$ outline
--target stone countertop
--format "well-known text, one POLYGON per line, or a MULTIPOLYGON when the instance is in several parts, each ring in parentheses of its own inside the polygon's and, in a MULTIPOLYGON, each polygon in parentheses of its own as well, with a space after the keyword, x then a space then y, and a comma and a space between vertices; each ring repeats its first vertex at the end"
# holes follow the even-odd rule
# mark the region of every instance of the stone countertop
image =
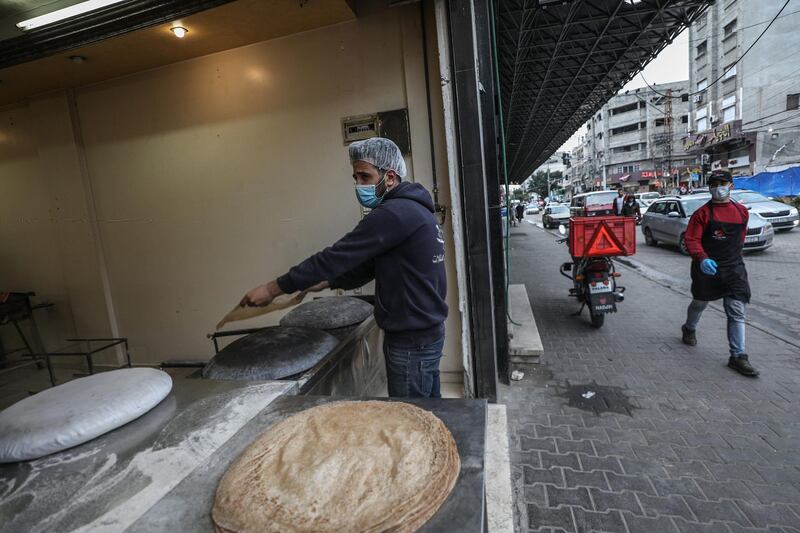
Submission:
POLYGON ((174 381, 172 392, 156 407, 138 419, 84 444, 34 461, 0 465, 0 532, 71 531, 75 530, 120 531, 131 525, 240 431, 248 422, 278 397, 291 392, 296 384, 289 382, 250 382, 179 379, 174 381))
MULTIPOLYGON (((214 532, 210 515, 217 483, 234 459, 269 426, 302 410, 332 401, 364 399, 315 396, 286 396, 278 399, 255 417, 222 447, 214 453, 143 515, 129 530, 133 532, 183 531, 202 532, 214 532)), ((450 399, 444 400, 420 399, 403 400, 431 411, 447 425, 457 444, 461 461, 461 471, 453 491, 434 517, 419 530, 427 532, 451 531, 468 532, 481 532, 484 527, 484 455, 486 436, 487 402, 483 400, 450 399)), ((385 397, 376 400, 392 401, 385 397)))

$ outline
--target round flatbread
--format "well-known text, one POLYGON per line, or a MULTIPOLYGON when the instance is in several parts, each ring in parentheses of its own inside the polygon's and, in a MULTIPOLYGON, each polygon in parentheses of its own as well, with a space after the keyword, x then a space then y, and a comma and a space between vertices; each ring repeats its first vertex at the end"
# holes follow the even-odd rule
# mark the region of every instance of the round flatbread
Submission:
POLYGON ((295 308, 281 318, 280 325, 287 326, 307 327, 326 330, 331 330, 359 324, 374 314, 374 307, 362 299, 346 296, 333 296, 320 298, 304 303, 295 308))
POLYGON ((273 326, 265 328, 238 339, 218 352, 203 369, 202 376, 207 379, 256 380, 269 380, 282 379, 310 369, 335 349, 339 342, 337 338, 323 331, 308 328, 273 326))
POLYGON ((79 445, 111 431, 145 414, 161 402, 171 391, 172 379, 166 372, 152 368, 126 368, 95 374, 68 382, 46 390, 18 402, 0 413, 0 463, 28 460, 34 459, 79 445))
POLYGON ((454 487, 460 470, 460 461, 455 441, 444 423, 430 412, 406 403, 379 401, 344 401, 314 407, 286 419, 269 428, 233 463, 218 484, 212 517, 218 532, 262 531, 267 532, 373 532, 382 531, 405 532, 415 531, 433 516, 454 487))

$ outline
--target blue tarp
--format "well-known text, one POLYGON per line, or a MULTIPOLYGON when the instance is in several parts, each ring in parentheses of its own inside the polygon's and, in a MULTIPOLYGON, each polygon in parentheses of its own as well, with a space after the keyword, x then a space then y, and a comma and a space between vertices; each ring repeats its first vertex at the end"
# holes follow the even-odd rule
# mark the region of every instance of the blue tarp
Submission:
POLYGON ((744 177, 734 178, 734 184, 737 189, 748 189, 759 192, 767 196, 776 197, 795 196, 800 195, 800 167, 794 167, 780 172, 763 172, 751 177, 744 177))

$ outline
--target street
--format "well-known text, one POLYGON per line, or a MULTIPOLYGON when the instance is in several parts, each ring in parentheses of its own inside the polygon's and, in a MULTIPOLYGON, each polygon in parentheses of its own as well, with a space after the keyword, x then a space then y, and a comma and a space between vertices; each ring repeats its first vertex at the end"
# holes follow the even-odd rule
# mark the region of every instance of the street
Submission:
POLYGON ((542 365, 523 365, 524 379, 501 388, 501 400, 508 408, 516 525, 519 531, 726 531, 800 531, 800 416, 796 415, 800 392, 800 319, 793 304, 800 292, 789 276, 800 255, 800 232, 777 234, 772 249, 746 257, 754 295, 747 332, 747 345, 751 361, 762 373, 758 379, 744 378, 726 367, 728 357, 724 315, 718 305, 708 308, 698 330, 698 347, 683 346, 679 333, 688 303, 688 259, 672 247, 647 247, 640 239, 635 256, 620 261, 620 284, 627 287, 626 298, 600 331, 591 327, 586 313, 573 317, 580 305, 568 296, 570 282, 558 274, 558 266, 569 259, 566 245, 557 243, 558 232, 542 230, 539 216, 530 216, 510 233, 512 283, 525 283, 544 345, 542 365))

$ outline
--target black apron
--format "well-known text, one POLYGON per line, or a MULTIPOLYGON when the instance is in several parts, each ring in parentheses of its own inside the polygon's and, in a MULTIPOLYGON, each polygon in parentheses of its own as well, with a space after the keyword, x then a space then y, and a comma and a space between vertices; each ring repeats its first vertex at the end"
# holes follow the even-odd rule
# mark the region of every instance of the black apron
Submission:
POLYGON ((726 296, 749 304, 751 293, 742 253, 743 248, 742 233, 746 231, 747 220, 740 223, 723 223, 714 219, 714 202, 709 202, 710 219, 704 231, 701 242, 705 253, 718 264, 716 275, 712 276, 701 273, 699 261, 692 261, 691 271, 692 285, 691 290, 694 299, 705 301, 717 300, 726 296))

